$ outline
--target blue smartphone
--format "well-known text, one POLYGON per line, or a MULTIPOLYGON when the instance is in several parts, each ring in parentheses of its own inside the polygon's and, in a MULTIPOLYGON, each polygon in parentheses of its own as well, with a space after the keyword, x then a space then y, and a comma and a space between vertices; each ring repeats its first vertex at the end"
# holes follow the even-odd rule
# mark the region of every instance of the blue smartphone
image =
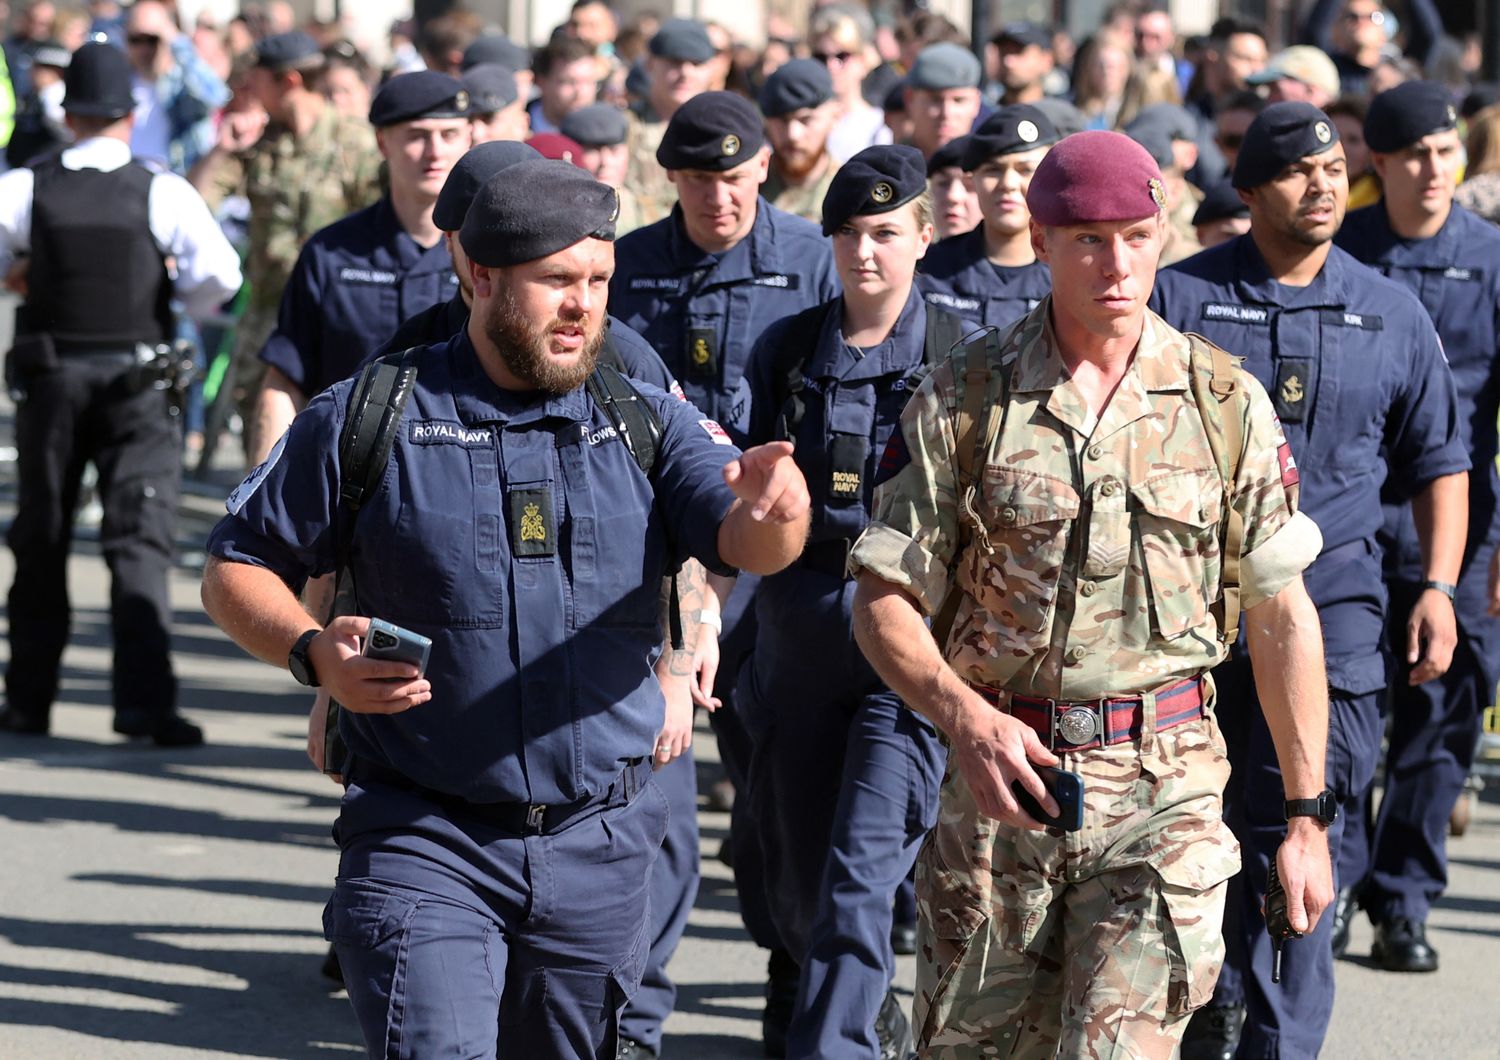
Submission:
POLYGON ((379 619, 371 618, 368 634, 365 638, 362 653, 365 657, 410 663, 417 666, 419 677, 424 676, 432 643, 430 639, 379 619))
POLYGON ((1066 831, 1079 831, 1083 822, 1084 791, 1082 778, 1078 774, 1051 767, 1033 765, 1034 769, 1059 807, 1059 814, 1055 817, 1047 815, 1033 796, 1017 781, 1012 782, 1012 790, 1022 810, 1039 823, 1066 831))

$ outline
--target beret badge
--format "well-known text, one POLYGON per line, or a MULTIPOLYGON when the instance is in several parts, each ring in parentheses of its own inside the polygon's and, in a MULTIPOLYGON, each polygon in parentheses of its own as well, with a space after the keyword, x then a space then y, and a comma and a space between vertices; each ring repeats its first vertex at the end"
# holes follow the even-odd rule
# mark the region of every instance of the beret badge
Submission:
POLYGON ((1167 205, 1167 200, 1163 183, 1159 180, 1155 178, 1149 178, 1148 183, 1149 190, 1152 199, 1159 209, 1165 209, 1167 205))
POLYGON ((1331 141, 1332 135, 1328 122, 1320 121, 1314 125, 1314 134, 1320 142, 1326 144, 1331 141))
POLYGON ((470 98, 469 93, 465 90, 459 90, 454 97, 454 108, 459 111, 468 111, 470 104, 470 98))
POLYGON ((1034 142, 1038 139, 1040 134, 1038 128, 1035 123, 1029 120, 1022 120, 1017 127, 1017 135, 1023 142, 1030 143, 1034 142))
POLYGON ((617 189, 614 194, 613 205, 609 221, 609 223, 614 223, 618 221, 620 210, 620 198, 617 189))
POLYGON ((731 134, 725 136, 721 142, 721 154, 726 157, 731 157, 737 154, 741 147, 741 142, 738 136, 731 134))
POLYGON ((894 195, 894 191, 891 185, 884 181, 880 181, 873 186, 870 193, 872 200, 878 204, 884 204, 890 202, 894 195))

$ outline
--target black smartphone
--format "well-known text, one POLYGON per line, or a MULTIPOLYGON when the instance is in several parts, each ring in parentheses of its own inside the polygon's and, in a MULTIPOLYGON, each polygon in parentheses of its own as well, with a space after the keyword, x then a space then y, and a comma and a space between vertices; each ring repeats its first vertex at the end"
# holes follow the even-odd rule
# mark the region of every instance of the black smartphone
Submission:
POLYGON ((1051 767, 1033 765, 1034 769, 1059 807, 1059 814, 1055 817, 1047 815, 1033 796, 1017 781, 1012 782, 1012 790, 1022 810, 1039 823, 1066 831, 1079 831, 1083 822, 1084 791, 1082 778, 1078 774, 1051 767))
POLYGON ((383 620, 371 618, 368 633, 364 639, 362 654, 369 658, 406 662, 417 666, 419 677, 424 676, 429 657, 432 642, 429 638, 416 634, 383 620))

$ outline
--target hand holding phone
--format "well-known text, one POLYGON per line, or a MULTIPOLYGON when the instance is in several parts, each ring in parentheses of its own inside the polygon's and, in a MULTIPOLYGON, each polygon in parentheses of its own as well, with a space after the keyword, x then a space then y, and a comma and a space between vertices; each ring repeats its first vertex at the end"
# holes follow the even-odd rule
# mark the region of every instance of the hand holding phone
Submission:
MULTIPOLYGON (((411 632, 384 620, 370 618, 368 632, 363 641, 362 655, 369 658, 409 663, 418 667, 418 677, 424 677, 432 643, 431 639, 411 632)), ((408 678, 395 678, 391 680, 404 681, 408 678)))
POLYGON ((1059 813, 1056 817, 1046 814, 1039 803, 1021 784, 1019 780, 1012 781, 1011 789, 1021 809, 1039 823, 1066 831, 1077 831, 1082 828, 1084 793, 1082 778, 1078 774, 1047 766, 1033 765, 1034 769, 1059 807, 1059 813))

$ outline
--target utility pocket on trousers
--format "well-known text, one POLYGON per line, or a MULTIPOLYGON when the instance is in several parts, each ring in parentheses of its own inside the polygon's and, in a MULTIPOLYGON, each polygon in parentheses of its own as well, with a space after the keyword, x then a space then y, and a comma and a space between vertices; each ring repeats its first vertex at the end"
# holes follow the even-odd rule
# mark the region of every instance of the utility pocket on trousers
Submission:
POLYGON ((1197 1010, 1210 1000, 1224 959, 1223 920, 1228 879, 1238 871, 1241 863, 1236 851, 1227 847, 1213 847, 1206 857, 1167 859, 1153 866, 1161 880, 1161 892, 1166 911, 1163 939, 1170 966, 1168 1012, 1182 1014, 1197 1010))

